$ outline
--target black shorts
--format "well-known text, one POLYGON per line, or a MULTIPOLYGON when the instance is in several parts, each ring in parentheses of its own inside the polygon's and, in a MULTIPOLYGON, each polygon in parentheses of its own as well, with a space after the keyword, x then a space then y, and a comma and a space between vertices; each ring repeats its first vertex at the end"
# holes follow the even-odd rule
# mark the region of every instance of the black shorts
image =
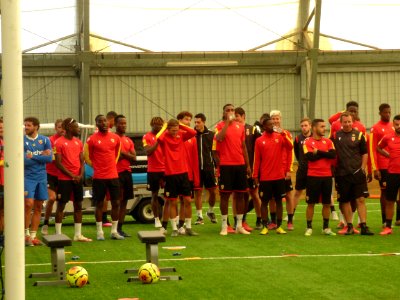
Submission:
POLYGON ((306 202, 310 204, 314 203, 315 204, 320 202, 320 199, 323 204, 331 204, 332 184, 332 177, 317 177, 309 176, 307 179, 306 198, 306 202))
POLYGON ((149 191, 158 192, 160 188, 163 188, 165 183, 164 172, 148 172, 147 175, 147 188, 149 191))
POLYGON ((56 192, 57 192, 58 182, 58 177, 47 173, 47 188, 56 192))
POLYGON ((119 199, 120 193, 120 189, 119 178, 114 178, 112 179, 93 179, 92 188, 93 195, 92 196, 93 202, 96 204, 104 201, 107 191, 111 201, 118 201, 119 199))
POLYGON ((201 170, 200 173, 200 187, 204 187, 207 189, 217 188, 215 187, 217 186, 216 179, 214 173, 214 171, 207 171, 201 170))
POLYGON ((398 193, 400 186, 400 174, 396 173, 392 174, 391 173, 387 173, 387 179, 386 196, 386 200, 389 201, 396 201, 398 193))
POLYGON ((286 193, 292 191, 293 189, 293 187, 291 179, 285 179, 285 191, 286 193))
POLYGON ((82 182, 78 183, 77 183, 72 180, 59 180, 58 183, 57 197, 57 201, 59 201, 63 203, 67 203, 69 201, 73 199, 74 202, 82 202, 83 198, 83 187, 82 182))
POLYGON ((133 199, 134 195, 133 188, 133 181, 131 172, 127 171, 123 171, 123 172, 118 173, 119 179, 120 189, 122 193, 122 199, 125 200, 133 199))
POLYGON ((247 184, 249 189, 253 190, 257 189, 257 187, 255 183, 253 178, 248 178, 247 180, 247 184))
POLYGON ((286 193, 285 188, 285 180, 283 179, 278 179, 280 180, 262 181, 260 182, 259 189, 259 195, 262 201, 268 203, 273 197, 277 203, 278 202, 282 201, 282 198, 285 197, 286 193))
POLYGON ((388 171, 387 169, 381 169, 383 170, 379 170, 381 175, 381 180, 379 180, 379 184, 381 189, 386 189, 387 185, 387 181, 388 171))
POLYGON ((351 174, 343 176, 338 176, 335 178, 337 189, 337 194, 338 194, 337 198, 338 202, 346 203, 361 197, 367 198, 369 195, 366 179, 366 175, 360 170, 355 174, 351 174))
POLYGON ((188 175, 187 173, 183 173, 181 174, 171 175, 165 176, 165 183, 166 181, 165 190, 165 194, 166 198, 171 200, 175 200, 180 196, 191 196, 192 194, 192 190, 189 179, 188 180, 188 175))
POLYGON ((303 170, 302 169, 298 169, 296 173, 296 177, 295 190, 300 191, 306 189, 307 185, 307 169, 303 170))
POLYGON ((220 171, 219 188, 220 192, 247 192, 247 174, 245 165, 225 165, 220 167, 220 171))

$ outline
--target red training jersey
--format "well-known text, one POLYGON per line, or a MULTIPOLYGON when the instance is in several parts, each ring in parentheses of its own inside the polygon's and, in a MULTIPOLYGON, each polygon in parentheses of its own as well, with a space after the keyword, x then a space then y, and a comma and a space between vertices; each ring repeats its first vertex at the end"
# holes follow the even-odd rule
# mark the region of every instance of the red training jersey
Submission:
POLYGON ((53 155, 53 159, 51 163, 46 164, 46 172, 51 175, 56 176, 58 176, 58 169, 55 162, 55 157, 54 159, 56 152, 55 143, 62 135, 55 134, 49 137, 49 139, 51 144, 53 155))
MULTIPOLYGON (((148 163, 147 172, 164 172, 165 170, 165 160, 164 155, 162 149, 158 146, 156 150, 151 154, 148 157, 148 163)), ((147 132, 143 137, 142 142, 144 147, 154 145, 156 142, 156 135, 152 132, 147 132)))
MULTIPOLYGON (((74 137, 70 140, 63 136, 59 137, 54 144, 57 154, 61 155, 61 162, 64 167, 68 170, 75 175, 80 175, 81 169, 81 155, 83 152, 83 144, 78 138, 74 137)), ((57 175, 59 180, 72 180, 72 178, 63 173, 60 169, 57 168, 57 175)))
MULTIPOLYGON (((317 177, 332 177, 332 172, 331 167, 334 163, 334 159, 322 158, 315 161, 308 161, 308 170, 307 175, 317 177)), ((305 140, 303 147, 304 153, 313 152, 315 147, 320 151, 327 152, 332 149, 334 149, 333 143, 330 139, 323 137, 320 139, 315 139, 311 137, 305 140)))
POLYGON ((400 174, 400 136, 396 135, 396 133, 392 133, 384 136, 380 142, 378 144, 379 147, 388 151, 389 155, 388 172, 394 174, 400 174))
POLYGON ((199 163, 198 157, 197 140, 195 136, 184 142, 185 148, 185 153, 188 172, 188 176, 189 180, 193 182, 194 187, 198 187, 200 186, 199 163))
MULTIPOLYGON (((124 135, 120 137, 121 143, 121 147, 120 151, 123 152, 134 153, 135 150, 134 147, 133 141, 128 137, 124 135)), ((131 166, 130 168, 131 163, 128 159, 120 157, 120 158, 117 163, 117 171, 118 173, 122 172, 127 171, 131 172, 131 166)))
POLYGON ((378 144, 386 134, 393 134, 394 132, 393 126, 391 122, 384 122, 380 120, 370 128, 369 143, 370 153, 372 168, 374 170, 378 170, 387 169, 389 162, 389 158, 386 157, 377 152, 376 148, 378 144))
POLYGON ((157 135, 157 139, 159 142, 165 158, 165 175, 173 175, 187 173, 188 169, 185 157, 186 157, 185 148, 184 142, 188 140, 196 135, 196 131, 189 127, 182 124, 178 124, 180 129, 177 135, 173 136, 166 130, 166 126, 164 126, 157 135))
MULTIPOLYGON (((332 123, 330 130, 330 134, 329 136, 330 138, 335 137, 336 132, 342 129, 340 119, 332 123)), ((366 129, 364 125, 359 121, 354 121, 352 127, 353 128, 361 132, 366 136, 366 129)))
POLYGON ((245 165, 243 150, 243 143, 245 140, 245 129, 244 124, 234 121, 229 125, 226 131, 225 137, 223 141, 218 141, 216 138, 217 135, 222 129, 225 125, 225 121, 221 121, 216 125, 214 138, 216 142, 214 151, 215 150, 219 153, 220 165, 245 165))
POLYGON ((119 136, 114 133, 110 132, 105 133, 97 132, 90 136, 87 140, 87 144, 89 153, 89 157, 92 163, 93 168, 94 172, 93 179, 111 179, 118 178, 118 175, 116 166, 117 160, 119 156, 120 146, 120 140, 119 136))
POLYGON ((258 138, 255 143, 255 149, 253 171, 252 178, 258 178, 262 181, 266 181, 277 180, 285 178, 285 171, 283 167, 283 152, 288 151, 292 151, 293 145, 290 139, 285 133, 281 134, 275 132, 271 133, 264 132, 261 137, 258 138))
MULTIPOLYGON (((285 149, 285 151, 283 151, 282 158, 283 167, 286 177, 286 173, 292 171, 293 161, 294 163, 293 147, 291 148, 293 149, 285 149)), ((292 136, 290 132, 286 130, 282 130, 285 132, 287 138, 291 143, 293 145, 293 140, 292 136)))

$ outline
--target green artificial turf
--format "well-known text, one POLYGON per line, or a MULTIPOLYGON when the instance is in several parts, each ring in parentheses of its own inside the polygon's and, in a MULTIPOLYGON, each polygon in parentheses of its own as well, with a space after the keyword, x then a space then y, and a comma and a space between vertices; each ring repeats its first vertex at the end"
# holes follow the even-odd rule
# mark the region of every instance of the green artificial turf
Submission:
MULTIPOLYGON (((182 281, 162 281, 147 286, 138 282, 127 282, 128 277, 136 274, 123 274, 126 268, 137 268, 145 262, 145 246, 137 239, 136 234, 138 230, 152 230, 154 226, 134 223, 129 215, 123 229, 133 236, 121 242, 108 239, 110 228, 105 228, 106 242, 94 241, 90 243, 80 243, 74 242, 72 247, 66 247, 67 269, 75 263, 85 267, 89 274, 90 284, 80 289, 63 286, 48 286, 34 287, 33 283, 38 279, 26 278, 26 299, 112 299, 127 298, 154 299, 349 299, 399 299, 398 279, 400 274, 400 256, 387 254, 400 252, 400 230, 394 229, 394 234, 390 236, 378 236, 381 229, 379 202, 375 200, 368 200, 368 217, 370 228, 377 234, 373 236, 324 236, 320 234, 322 224, 321 207, 317 205, 313 223, 314 233, 311 237, 304 237, 305 221, 305 203, 301 202, 295 214, 295 230, 285 235, 278 235, 272 230, 267 236, 262 236, 255 232, 248 236, 242 235, 219 236, 220 224, 212 224, 205 218, 205 225, 193 225, 193 229, 201 235, 197 237, 182 236, 173 238, 168 235, 166 243, 159 244, 159 267, 176 267, 178 275, 182 277, 182 281), (184 250, 165 250, 164 246, 186 246, 184 250), (71 260, 72 256, 79 256, 79 260, 71 260)), ((26 275, 32 272, 50 272, 50 252, 48 247, 26 247, 26 275)), ((83 230, 84 235, 95 239, 95 228, 93 216, 86 215, 83 230)), ((72 237, 73 232, 72 217, 67 217, 62 232, 72 237)), ((255 224, 255 217, 253 213, 248 216, 250 226, 255 224)), ((337 221, 331 221, 331 227, 335 228, 337 221)), ((54 232, 54 227, 50 227, 50 233, 54 232)))

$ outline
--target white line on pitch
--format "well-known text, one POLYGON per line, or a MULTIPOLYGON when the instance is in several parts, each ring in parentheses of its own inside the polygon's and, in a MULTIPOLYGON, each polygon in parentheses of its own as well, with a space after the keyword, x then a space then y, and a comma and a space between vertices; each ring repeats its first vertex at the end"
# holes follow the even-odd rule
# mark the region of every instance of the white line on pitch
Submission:
MULTIPOLYGON (((253 259, 269 259, 288 258, 292 257, 299 258, 307 258, 330 257, 367 257, 390 256, 400 256, 400 253, 395 252, 393 253, 360 253, 338 254, 286 254, 282 255, 262 256, 247 256, 241 257, 237 256, 229 257, 195 257, 179 258, 163 259, 159 259, 159 261, 177 261, 200 260, 230 260, 253 259)), ((71 263, 65 263, 68 264, 74 265, 79 264, 103 264, 126 263, 133 263, 146 261, 142 259, 140 260, 131 260, 109 261, 75 261, 71 263)), ((50 263, 45 263, 41 264, 26 264, 25 267, 45 266, 50 265, 50 263)))

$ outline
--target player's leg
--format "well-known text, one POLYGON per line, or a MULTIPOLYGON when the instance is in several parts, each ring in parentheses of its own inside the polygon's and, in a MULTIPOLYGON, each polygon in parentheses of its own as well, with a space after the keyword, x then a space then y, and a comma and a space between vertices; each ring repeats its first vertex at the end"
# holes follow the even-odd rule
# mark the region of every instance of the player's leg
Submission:
POLYGON ((130 172, 126 171, 119 174, 120 180, 120 203, 119 208, 118 225, 117 230, 119 234, 125 237, 130 237, 132 236, 122 230, 122 226, 123 226, 126 214, 126 211, 127 203, 129 199, 133 199, 134 195, 133 190, 133 182, 132 177, 130 172))
POLYGON ((111 207, 111 216, 112 220, 111 235, 110 234, 111 239, 118 240, 122 240, 125 238, 119 234, 118 231, 119 209, 120 211, 120 183, 118 178, 115 179, 111 179, 107 180, 108 190, 110 195, 111 207))
POLYGON ((102 227, 102 222, 103 206, 106 193, 106 188, 105 181, 100 179, 93 179, 92 188, 93 194, 92 198, 95 206, 95 214, 96 224, 97 240, 103 241, 104 239, 104 233, 102 227))
POLYGON ((85 237, 82 233, 82 213, 83 191, 83 187, 81 183, 78 183, 72 182, 72 186, 74 198, 73 200, 74 214, 74 241, 83 242, 90 242, 93 240, 92 239, 85 237))
POLYGON ((56 200, 56 195, 58 183, 58 178, 55 176, 48 174, 47 175, 48 195, 48 199, 46 202, 45 209, 45 213, 43 225, 41 229, 42 236, 43 235, 47 235, 48 233, 49 222, 53 209, 54 204, 56 200))

